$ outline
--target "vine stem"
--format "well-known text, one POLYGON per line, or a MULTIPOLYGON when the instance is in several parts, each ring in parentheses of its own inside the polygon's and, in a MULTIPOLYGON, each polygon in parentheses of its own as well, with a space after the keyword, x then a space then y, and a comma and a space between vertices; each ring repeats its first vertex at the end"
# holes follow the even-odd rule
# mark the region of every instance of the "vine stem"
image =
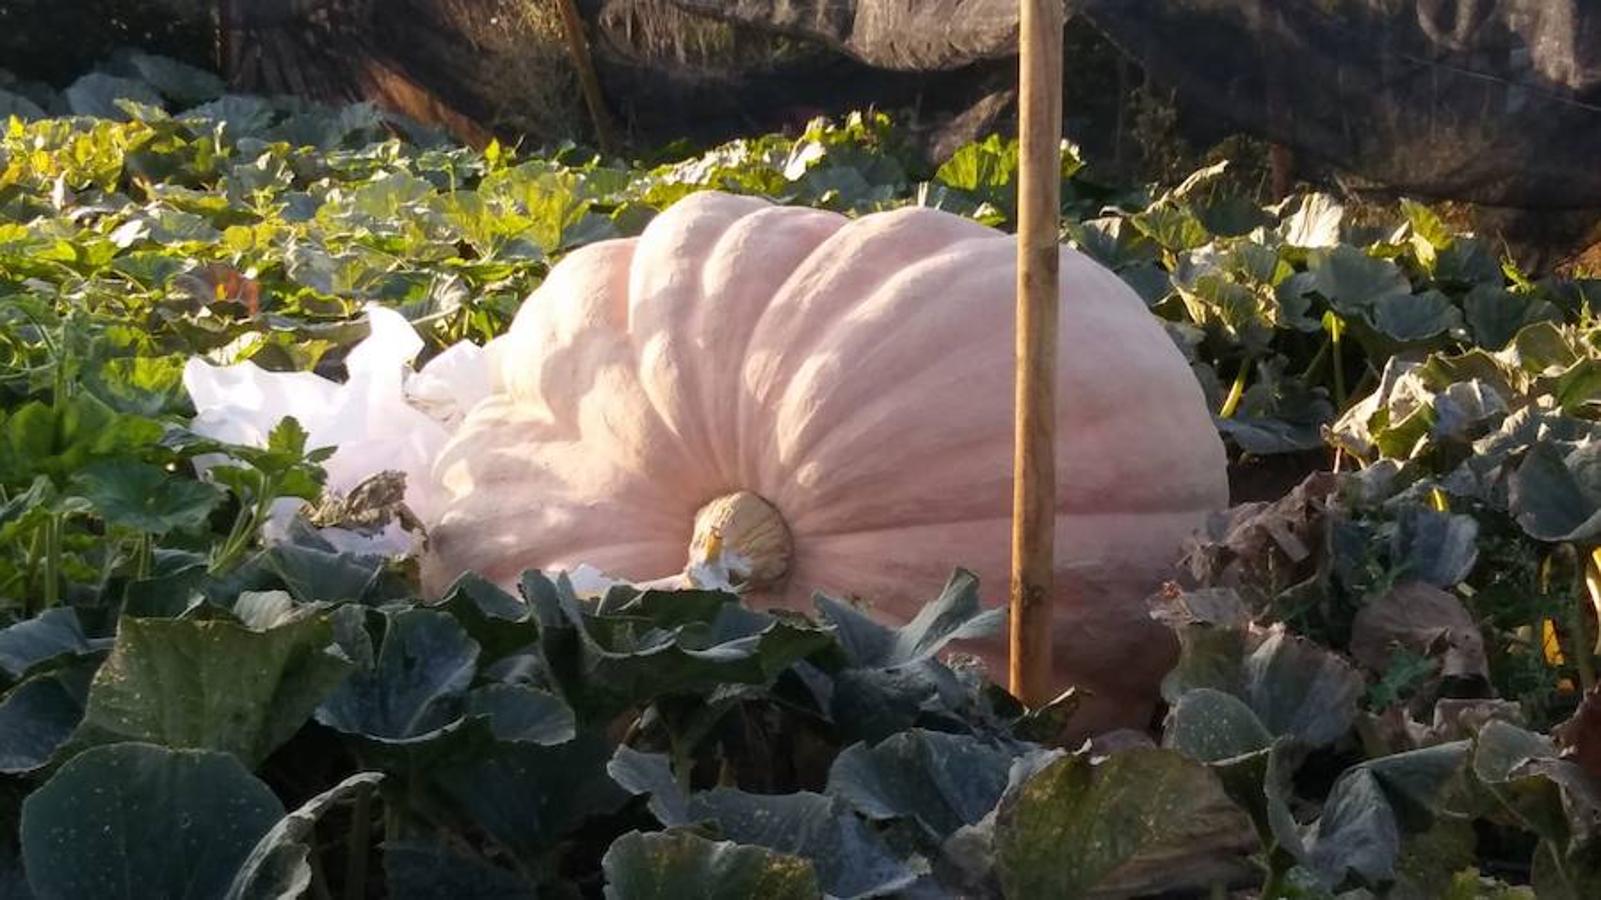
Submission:
POLYGON ((1254 361, 1252 357, 1247 356, 1242 363, 1231 386, 1230 391, 1221 408, 1219 415, 1224 419, 1230 419, 1234 416, 1243 397, 1247 381, 1254 361))
POLYGON ((33 598, 40 567, 46 526, 41 525, 33 530, 27 557, 22 604, 23 618, 31 618, 36 611, 33 606, 33 598))
POLYGON ((310 868, 312 877, 310 886, 312 895, 317 900, 334 900, 327 883, 326 876, 320 854, 313 841, 309 849, 307 861, 310 868))
POLYGON ((1317 373, 1329 354, 1332 339, 1326 336, 1320 344, 1316 353, 1300 376, 1304 380, 1310 381, 1313 375, 1317 373))
POLYGON ((153 540, 150 532, 141 533, 135 544, 135 578, 142 580, 149 577, 153 567, 153 540))
POLYGON ((1336 408, 1343 411, 1347 402, 1346 377, 1342 355, 1342 339, 1344 327, 1343 321, 1336 315, 1329 313, 1328 328, 1330 336, 1331 358, 1333 368, 1336 408))
POLYGON ((45 524, 45 559, 44 608, 48 609, 56 606, 60 599, 60 587, 63 551, 62 543, 63 517, 60 513, 51 513, 45 524))
POLYGON ((366 880, 371 828, 372 786, 362 784, 356 791, 347 851, 347 864, 344 896, 349 900, 360 900, 366 896, 366 880))
POLYGON ((1270 865, 1268 874, 1260 893, 1262 900, 1274 900, 1285 895, 1285 872, 1282 866, 1270 865))

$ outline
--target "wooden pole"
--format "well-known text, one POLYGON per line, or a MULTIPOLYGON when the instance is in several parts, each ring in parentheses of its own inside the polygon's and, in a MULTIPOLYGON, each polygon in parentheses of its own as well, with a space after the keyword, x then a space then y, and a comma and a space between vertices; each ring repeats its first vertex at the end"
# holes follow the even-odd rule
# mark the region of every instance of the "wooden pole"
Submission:
POLYGON ((1031 708, 1045 705, 1052 697, 1052 606, 1054 582, 1056 366, 1059 307, 1059 244, 1064 12, 1061 0, 1021 0, 1019 129, 1020 149, 1016 331, 1015 435, 1009 676, 1011 692, 1031 708))
POLYGON ((617 141, 598 76, 590 54, 582 20, 573 0, 556 0, 561 16, 564 34, 584 98, 589 111, 600 150, 607 155, 614 154, 618 148, 617 141))

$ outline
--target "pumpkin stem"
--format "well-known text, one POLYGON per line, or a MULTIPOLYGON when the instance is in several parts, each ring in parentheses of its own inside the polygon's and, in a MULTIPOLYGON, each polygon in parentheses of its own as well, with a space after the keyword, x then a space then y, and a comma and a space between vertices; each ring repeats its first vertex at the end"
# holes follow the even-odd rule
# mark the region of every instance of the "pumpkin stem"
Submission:
POLYGON ((686 573, 692 575, 698 569, 726 570, 728 579, 741 589, 762 591, 778 586, 789 572, 793 551, 793 544, 788 526, 775 506, 754 492, 740 491, 716 498, 705 505, 696 514, 686 573))

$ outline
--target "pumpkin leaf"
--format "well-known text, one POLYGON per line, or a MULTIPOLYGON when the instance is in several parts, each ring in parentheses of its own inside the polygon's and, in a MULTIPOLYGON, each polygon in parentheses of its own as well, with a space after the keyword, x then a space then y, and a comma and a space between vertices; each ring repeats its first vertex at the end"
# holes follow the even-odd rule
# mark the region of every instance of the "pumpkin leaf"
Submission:
POLYGON ((659 754, 645 754, 622 746, 607 767, 613 778, 630 793, 649 795, 649 808, 665 826, 676 827, 711 824, 719 835, 740 844, 755 845, 809 860, 816 871, 818 881, 828 895, 842 897, 873 896, 906 888, 922 874, 898 860, 840 798, 805 792, 781 795, 756 795, 724 787, 687 796, 674 778, 668 758, 659 754))
POLYGON ((1421 833, 1432 825, 1438 798, 1448 780, 1463 768, 1470 749, 1467 742, 1456 742, 1371 760, 1346 771, 1335 784, 1321 816, 1306 835, 1308 865, 1331 890, 1353 880, 1373 887, 1393 882, 1405 833, 1421 833))
POLYGON ((611 615, 585 612, 564 575, 555 583, 535 572, 523 578, 523 592, 538 618, 543 659, 563 698, 583 715, 598 716, 625 709, 644 698, 666 694, 709 691, 720 683, 769 684, 781 671, 829 643, 826 631, 792 617, 779 617, 746 609, 732 596, 691 592, 685 604, 675 605, 674 595, 646 593, 611 615), (681 619, 699 606, 711 619, 681 619))
POLYGON ((370 602, 381 585, 387 564, 384 557, 335 551, 330 547, 310 546, 301 542, 278 542, 263 555, 263 562, 278 577, 295 599, 302 603, 337 602, 370 602))
POLYGON ((1397 265, 1388 260, 1377 258, 1349 245, 1339 245, 1332 249, 1315 252, 1309 260, 1309 272, 1313 274, 1312 288, 1326 300, 1335 311, 1350 318, 1373 311, 1381 305, 1390 307, 1402 302, 1398 299, 1411 295, 1411 283, 1397 265))
POLYGON ((1353 657, 1375 672, 1384 671, 1397 648, 1429 657, 1440 657, 1443 675, 1449 678, 1474 679, 1487 684, 1490 675, 1488 657, 1480 627, 1457 596, 1420 582, 1405 582, 1368 601, 1353 620, 1350 650, 1353 657))
POLYGON ((139 742, 93 748, 70 760, 24 802, 21 821, 23 857, 31 887, 39 896, 129 898, 157 896, 195 899, 225 896, 236 874, 260 840, 285 813, 278 799, 231 754, 200 750, 171 750, 139 742))
POLYGON ((641 752, 625 744, 618 747, 607 766, 608 775, 629 794, 647 796, 650 812, 664 825, 672 827, 691 823, 687 794, 674 777, 671 764, 666 755, 641 752))
POLYGON ((1229 797, 1250 815, 1260 838, 1267 844, 1270 857, 1285 852, 1295 859, 1305 858, 1306 849, 1289 803, 1293 792, 1290 781, 1300 754, 1292 752, 1293 742, 1287 738, 1274 738, 1238 696, 1202 687, 1185 694, 1169 713, 1162 745, 1204 763, 1216 773, 1229 797))
POLYGON ((606 896, 611 900, 661 900, 689 896, 727 900, 754 897, 800 900, 821 895, 813 865, 798 857, 758 847, 711 841, 691 833, 679 831, 645 834, 635 831, 618 838, 607 851, 602 863, 607 879, 606 896))
POLYGON ((46 668, 99 652, 97 644, 86 637, 77 615, 71 608, 59 607, 48 610, 33 618, 0 630, 0 672, 15 681, 46 668))
POLYGON ((1200 762, 1215 763, 1256 753, 1266 749, 1273 743, 1273 736, 1244 701, 1229 693, 1209 688, 1198 688, 1184 693, 1170 712, 1164 733, 1164 746, 1175 749, 1200 762))
POLYGON ((805 792, 781 795, 756 795, 723 787, 690 797, 689 813, 694 820, 713 823, 719 834, 738 843, 759 846, 809 860, 816 872, 818 883, 828 895, 843 898, 877 896, 903 889, 914 883, 923 872, 898 859, 874 832, 838 799, 805 792))
POLYGON ((492 684, 474 690, 467 696, 466 715, 488 717, 493 735, 500 741, 533 743, 550 746, 564 743, 576 737, 576 721, 573 711, 557 697, 550 693, 522 685, 492 684))
POLYGON ((250 766, 259 765, 275 748, 294 734, 311 716, 317 705, 339 685, 351 668, 349 662, 326 651, 333 638, 332 623, 325 618, 304 618, 261 632, 227 621, 131 619, 123 619, 113 651, 94 678, 84 719, 86 734, 99 741, 128 740, 155 742, 174 748, 198 748, 233 753, 250 766))
POLYGON ((1200 884, 1233 867, 1256 843, 1244 813, 1229 800, 1216 776, 1200 764, 1168 750, 1136 749, 1114 754, 1098 764, 1083 755, 1065 756, 1047 765, 1001 801, 995 825, 996 868, 1006 896, 1085 896, 1098 889, 1135 893, 1154 884, 1198 879, 1200 884))
POLYGON ((1437 290, 1421 294, 1401 293, 1382 294, 1372 299, 1367 318, 1374 328, 1387 337, 1402 343, 1420 342, 1443 335, 1462 326, 1461 313, 1450 299, 1437 290))
POLYGON ((18 774, 32 772, 44 767, 73 734, 83 718, 90 683, 100 662, 93 660, 86 660, 30 677, 16 686, 0 700, 0 774, 18 774))
POLYGON ((453 617, 480 646, 486 662, 498 660, 538 643, 539 630, 530 605, 475 574, 467 573, 462 576, 448 589, 439 605, 453 617))
POLYGON ((601 737, 585 733, 568 742, 552 746, 500 742, 434 769, 428 776, 453 806, 470 816, 470 820, 523 860, 536 860, 587 819, 616 812, 629 796, 608 774, 609 748, 601 737))
POLYGON ((1226 589, 1209 589, 1161 596, 1152 602, 1152 616, 1174 630, 1180 644, 1180 657, 1173 670, 1163 679, 1162 694, 1169 703, 1175 703, 1195 689, 1212 688, 1238 694, 1244 690, 1243 666, 1249 648, 1245 632, 1249 615, 1243 602, 1234 591, 1226 589))
POLYGON ((1556 542, 1584 542, 1601 534, 1601 485, 1594 480, 1601 469, 1596 464, 1601 458, 1601 444, 1585 444, 1565 454, 1554 444, 1543 442, 1532 446, 1509 480, 1509 506, 1519 525, 1531 536, 1541 540, 1556 542))
POLYGON ((356 670, 316 709, 316 721, 336 730, 377 742, 401 744, 426 741, 438 736, 443 728, 461 721, 467 689, 476 671, 479 647, 453 619, 443 613, 424 609, 408 609, 385 615, 384 635, 371 668, 356 670))
POLYGON ((834 627, 851 668, 887 669, 907 666, 931 658, 952 641, 978 638, 990 635, 1003 626, 1006 614, 1004 609, 983 610, 978 595, 978 578, 971 572, 959 569, 950 578, 938 597, 904 626, 892 628, 876 622, 850 604, 819 594, 814 601, 823 619, 834 627))
POLYGON ((873 820, 908 819, 916 822, 932 839, 941 840, 965 825, 975 825, 995 807, 1006 787, 1014 755, 972 737, 917 729, 896 734, 873 747, 860 742, 845 749, 830 767, 827 794, 846 800, 857 812, 873 820))
POLYGON ((1601 802, 1594 785, 1576 762, 1554 758, 1554 747, 1550 739, 1502 721, 1492 721, 1481 730, 1473 742, 1471 769, 1477 783, 1482 784, 1503 810, 1539 838, 1531 878, 1537 895, 1578 899, 1601 884, 1601 868, 1596 867, 1592 835, 1601 819, 1601 802))
POLYGON ((1307 746, 1316 747, 1332 743, 1345 735, 1355 721, 1358 703, 1365 686, 1361 674, 1338 656, 1277 627, 1244 662, 1244 699, 1272 734, 1293 736, 1307 746))
POLYGON ((205 524, 211 513, 221 503, 222 495, 216 488, 202 482, 173 477, 159 467, 125 459, 101 461, 80 471, 75 479, 78 490, 109 524, 159 535, 178 530, 192 530, 205 524))

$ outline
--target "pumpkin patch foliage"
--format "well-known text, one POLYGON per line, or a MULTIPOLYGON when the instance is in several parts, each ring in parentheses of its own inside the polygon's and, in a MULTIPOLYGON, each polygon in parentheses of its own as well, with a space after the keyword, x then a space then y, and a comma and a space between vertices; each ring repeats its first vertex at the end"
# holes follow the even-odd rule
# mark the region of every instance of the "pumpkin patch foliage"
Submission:
MULTIPOLYGON (((1235 458, 1312 457, 1317 469, 1292 489, 1213 517, 1148 610, 1181 647, 1154 727, 1056 746, 1080 694, 1028 711, 963 654, 966 640, 1003 625, 960 558, 926 612, 898 630, 876 622, 854 599, 817 596, 806 614, 752 609, 733 593, 585 583, 578 572, 524 572, 513 593, 469 572, 432 596, 420 587, 417 558, 374 535, 423 540, 393 472, 332 492, 349 474, 310 402, 258 430, 199 420, 184 371, 196 361, 304 375, 307 394, 378 371, 362 341, 399 323, 420 339, 396 367, 420 366, 499 335, 559 258, 599 239, 635 235, 674 201, 709 188, 853 214, 930 205, 1006 229, 1013 215, 1016 145, 993 137, 924 172, 889 118, 876 114, 625 164, 579 148, 471 151, 365 108, 331 110, 232 94, 184 67, 147 61, 56 94, 0 92, 0 894, 0 897, 1112 897, 1162 894, 1288 897, 1601 897, 1601 692, 1595 685, 1601 599, 1601 334, 1582 279, 1530 279, 1481 238, 1453 232, 1426 206, 1404 203, 1380 226, 1325 193, 1260 206, 1219 165, 1170 188, 1105 185, 1070 152, 1064 171, 1064 237, 1132 285, 1186 355, 1235 458)), ((456 414, 420 380, 409 403, 442 423, 456 414)))

